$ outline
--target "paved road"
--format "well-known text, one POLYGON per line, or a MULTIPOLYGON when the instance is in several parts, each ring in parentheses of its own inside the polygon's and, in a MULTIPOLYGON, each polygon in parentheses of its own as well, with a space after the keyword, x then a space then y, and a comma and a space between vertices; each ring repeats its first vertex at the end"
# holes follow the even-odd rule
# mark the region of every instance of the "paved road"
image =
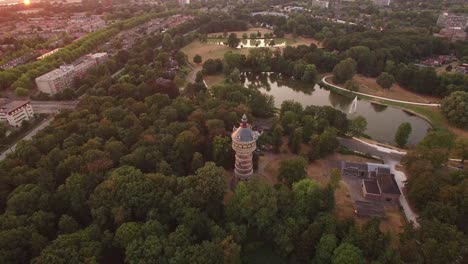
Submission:
POLYGON ((330 83, 326 81, 326 78, 328 78, 332 76, 333 75, 329 75, 322 78, 322 81, 326 84, 338 89, 349 92, 359 95, 370 97, 372 98, 384 100, 393 102, 409 104, 413 105, 428 106, 440 107, 442 105, 438 104, 426 103, 422 103, 407 101, 393 99, 377 96, 372 95, 358 92, 351 91, 335 85, 330 83))
POLYGON ((48 114, 53 113, 57 113, 64 109, 75 109, 79 103, 78 99, 73 101, 32 101, 30 102, 33 109, 35 113, 44 113, 48 114))
POLYGON ((42 122, 42 123, 27 134, 26 136, 19 140, 12 146, 7 150, 0 155, 0 161, 1 161, 7 157, 5 156, 9 153, 14 152, 18 143, 19 142, 23 140, 29 140, 38 133, 38 132, 46 127, 52 122, 53 118, 54 117, 50 117, 42 122))
MULTIPOLYGON (((365 142, 361 140, 353 138, 354 139, 348 139, 340 138, 339 140, 341 144, 352 150, 364 153, 368 153, 371 155, 381 158, 385 164, 389 165, 391 169, 391 172, 395 175, 395 179, 402 194, 403 190, 407 177, 403 172, 396 170, 396 165, 398 165, 403 157, 406 153, 365 142)), ((406 216, 407 220, 413 222, 416 227, 420 226, 417 220, 418 216, 411 208, 405 195, 400 195, 400 203, 406 216)))

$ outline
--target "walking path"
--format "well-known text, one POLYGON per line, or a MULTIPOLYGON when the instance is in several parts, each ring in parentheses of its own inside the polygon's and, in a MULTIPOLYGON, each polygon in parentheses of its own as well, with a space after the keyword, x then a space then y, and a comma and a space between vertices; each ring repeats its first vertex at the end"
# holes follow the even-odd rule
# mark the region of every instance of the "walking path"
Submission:
POLYGON ((326 84, 338 89, 358 95, 366 96, 369 97, 393 102, 409 104, 413 105, 426 106, 440 107, 440 104, 430 103, 421 103, 408 101, 392 99, 384 97, 377 96, 369 94, 351 91, 333 84, 329 83, 326 79, 333 76, 329 75, 322 78, 322 81, 326 84))

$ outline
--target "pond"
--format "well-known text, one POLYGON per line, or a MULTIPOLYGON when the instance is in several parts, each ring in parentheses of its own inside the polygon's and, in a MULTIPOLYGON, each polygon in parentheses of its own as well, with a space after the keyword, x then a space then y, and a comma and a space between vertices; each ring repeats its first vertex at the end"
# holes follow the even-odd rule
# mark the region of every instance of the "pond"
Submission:
MULTIPOLYGON (((261 38, 257 39, 241 39, 239 44, 236 48, 248 48, 267 47, 283 47, 285 46, 291 42, 286 39, 280 38, 270 39, 261 38), (273 39, 273 44, 272 42, 273 39)), ((227 45, 227 40, 223 39, 219 39, 217 38, 215 39, 208 39, 209 44, 210 43, 214 43, 218 45, 227 45)))
POLYGON ((365 133, 375 140, 381 142, 394 144, 394 137, 398 127, 401 123, 406 122, 410 123, 412 127, 412 132, 409 139, 409 145, 414 145, 421 141, 432 127, 429 122, 411 113, 398 108, 369 102, 362 100, 358 100, 356 110, 353 114, 348 114, 354 99, 344 95, 322 88, 318 85, 305 85, 286 78, 281 78, 278 74, 272 73, 265 73, 259 74, 245 73, 242 77, 245 86, 250 88, 257 89, 266 94, 274 96, 276 108, 280 108, 282 102, 286 100, 293 100, 300 103, 304 106, 310 105, 325 106, 331 106, 343 112, 347 113, 349 119, 360 115, 366 118, 368 125, 365 133))

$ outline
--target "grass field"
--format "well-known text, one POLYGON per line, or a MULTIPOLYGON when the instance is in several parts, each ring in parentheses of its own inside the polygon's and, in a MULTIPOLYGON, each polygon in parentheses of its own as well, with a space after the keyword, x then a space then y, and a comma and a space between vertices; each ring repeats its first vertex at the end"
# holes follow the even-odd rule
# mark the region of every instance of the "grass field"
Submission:
MULTIPOLYGON (((423 103, 439 103, 441 99, 436 97, 430 96, 421 95, 410 91, 403 88, 399 85, 395 83, 391 88, 387 89, 380 87, 377 83, 375 78, 366 77, 361 75, 356 75, 353 79, 361 85, 359 92, 365 93, 377 96, 400 100, 416 102, 423 103)), ((327 81, 329 82, 333 79, 328 77, 327 81)))

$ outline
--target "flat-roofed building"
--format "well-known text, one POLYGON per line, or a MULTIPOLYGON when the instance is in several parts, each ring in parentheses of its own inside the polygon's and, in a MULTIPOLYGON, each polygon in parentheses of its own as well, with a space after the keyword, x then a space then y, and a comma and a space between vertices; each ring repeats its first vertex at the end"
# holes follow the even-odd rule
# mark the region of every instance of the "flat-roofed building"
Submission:
POLYGON ((317 0, 312 0, 311 5, 312 3, 312 6, 324 8, 329 8, 329 1, 317 0))
POLYGON ((93 67, 97 65, 96 59, 90 56, 86 56, 81 62, 74 65, 74 77, 78 77, 80 78, 85 76, 89 68, 93 67))
POLYGON ((372 0, 372 1, 375 5, 382 6, 389 6, 391 4, 391 0, 372 0))
POLYGON ((9 124, 12 126, 19 127, 22 123, 22 122, 26 120, 30 120, 34 116, 34 112, 31 105, 29 101, 13 101, 0 106, 0 122, 4 122, 9 124))
POLYGON ((71 87, 73 81, 74 75, 74 65, 66 65, 45 74, 35 79, 35 81, 39 91, 49 94, 55 94, 67 88, 71 87))
POLYGON ((75 77, 80 78, 85 76, 90 68, 104 62, 108 57, 107 53, 96 53, 87 55, 82 58, 73 65, 66 65, 45 74, 39 77, 35 80, 39 91, 49 94, 53 95, 67 88, 71 88, 75 77))
POLYGON ((100 52, 102 53, 97 53, 89 55, 94 59, 95 59, 97 64, 100 64, 106 61, 108 57, 108 53, 104 52, 100 52))

